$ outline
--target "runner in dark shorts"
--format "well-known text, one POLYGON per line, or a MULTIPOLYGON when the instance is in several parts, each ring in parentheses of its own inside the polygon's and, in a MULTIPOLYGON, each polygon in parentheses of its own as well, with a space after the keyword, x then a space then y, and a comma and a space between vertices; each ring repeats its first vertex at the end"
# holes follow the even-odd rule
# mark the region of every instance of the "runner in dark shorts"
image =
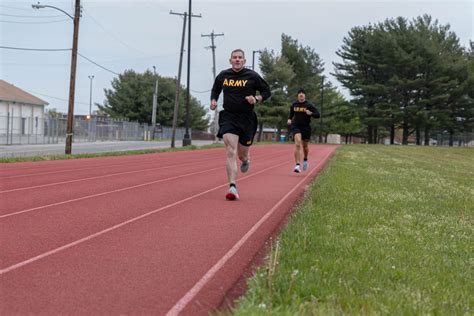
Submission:
POLYGON ((312 103, 306 100, 306 93, 304 89, 299 89, 297 93, 297 100, 292 103, 288 120, 288 125, 291 125, 291 131, 293 135, 295 143, 295 150, 294 155, 296 164, 293 171, 297 173, 301 173, 301 146, 303 149, 304 158, 303 163, 303 170, 307 170, 309 166, 308 158, 309 150, 308 144, 311 138, 311 130, 310 121, 311 117, 317 118, 321 117, 318 111, 312 103))
POLYGON ((252 145, 254 137, 256 133, 258 124, 257 116, 255 112, 251 111, 252 112, 235 113, 223 110, 219 114, 219 131, 216 137, 223 138, 224 134, 230 133, 239 136, 239 143, 243 146, 248 146, 252 145))
POLYGON ((301 139, 304 141, 309 141, 311 137, 311 127, 309 126, 305 127, 293 126, 291 128, 291 132, 293 136, 296 134, 300 133, 301 135, 301 139))
POLYGON ((231 200, 239 199, 236 183, 237 175, 237 156, 241 162, 240 169, 243 173, 248 171, 250 164, 249 149, 252 144, 258 125, 257 117, 254 111, 254 107, 258 102, 262 102, 271 96, 270 88, 266 82, 259 74, 252 70, 244 67, 246 61, 244 52, 240 49, 235 49, 232 53, 229 61, 232 67, 219 73, 215 80, 211 94, 211 102, 210 109, 214 111, 217 107, 217 101, 222 90, 224 95, 223 109, 219 114, 219 129, 217 136, 223 139, 226 149, 227 156, 226 169, 230 187, 226 195, 226 199, 231 200), (261 95, 256 95, 258 91, 261 95))

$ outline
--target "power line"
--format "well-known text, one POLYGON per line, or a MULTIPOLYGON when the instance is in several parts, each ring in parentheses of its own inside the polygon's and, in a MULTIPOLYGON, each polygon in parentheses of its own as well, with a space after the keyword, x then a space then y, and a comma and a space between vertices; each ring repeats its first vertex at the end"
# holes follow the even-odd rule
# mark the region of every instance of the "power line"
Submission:
POLYGON ((63 17, 63 15, 55 15, 43 16, 21 15, 16 15, 6 14, 0 13, 0 16, 16 17, 23 18, 54 18, 63 17))
POLYGON ((2 5, 0 5, 0 7, 11 9, 23 11, 26 11, 31 12, 31 8, 29 9, 14 7, 2 5))
POLYGON ((31 22, 26 22, 14 21, 10 21, 0 20, 1 23, 5 23, 20 24, 46 24, 57 23, 67 21, 69 21, 69 19, 63 19, 61 20, 49 21, 31 22))
POLYGON ((47 48, 28 48, 14 47, 4 46, 0 46, 1 49, 19 50, 30 51, 68 51, 72 50, 70 48, 66 49, 47 48))
POLYGON ((212 90, 198 91, 191 89, 192 92, 197 93, 207 93, 211 91, 212 90))
POLYGON ((170 53, 166 54, 156 55, 145 57, 130 58, 118 59, 108 60, 107 63, 121 63, 131 61, 136 61, 152 59, 163 58, 171 56, 175 56, 179 54, 179 52, 173 52, 175 53, 170 53))
MULTIPOLYGON (((12 47, 6 46, 0 46, 0 48, 7 49, 15 50, 34 51, 69 51, 72 49, 48 49, 28 48, 12 47)), ((97 66, 107 71, 116 75, 120 75, 119 74, 99 64, 87 57, 79 53, 78 54, 78 55, 97 66)))
POLYGON ((107 71, 116 75, 120 75, 119 74, 97 63, 83 55, 79 53, 78 54, 78 55, 92 63, 101 68, 107 71))
MULTIPOLYGON (((58 100, 68 102, 68 100, 66 99, 61 98, 44 94, 27 89, 22 89, 33 94, 35 94, 47 97, 58 100)), ((85 105, 89 105, 88 103, 80 102, 76 102, 76 103, 85 105)))
POLYGON ((112 33, 106 29, 91 15, 85 10, 83 9, 87 16, 91 18, 93 22, 97 25, 106 33, 120 43, 126 47, 134 50, 144 55, 147 55, 144 52, 136 48, 129 45, 116 36, 112 33))

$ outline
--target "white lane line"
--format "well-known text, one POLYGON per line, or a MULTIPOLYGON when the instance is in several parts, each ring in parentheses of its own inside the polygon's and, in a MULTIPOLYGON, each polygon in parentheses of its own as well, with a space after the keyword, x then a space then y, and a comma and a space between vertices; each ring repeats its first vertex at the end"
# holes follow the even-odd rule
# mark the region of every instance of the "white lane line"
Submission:
MULTIPOLYGON (((136 217, 98 232, 75 241, 44 253, 36 256, 3 269, 0 269, 0 275, 1 275, 29 264, 77 245, 102 235, 106 233, 117 229, 124 226, 161 211, 180 204, 218 189, 224 187, 228 186, 228 182, 189 197, 167 205, 136 217)), ((251 175, 249 175, 240 179, 241 180, 253 177, 266 171, 272 169, 276 168, 284 164, 288 164, 288 160, 284 162, 264 169, 251 175)))
POLYGON ((331 151, 325 156, 321 162, 320 162, 290 191, 271 209, 236 243, 200 280, 167 312, 166 316, 173 316, 177 315, 184 310, 184 309, 199 292, 215 275, 226 263, 230 258, 234 256, 237 252, 246 242, 275 211, 297 188, 301 186, 313 172, 315 170, 322 164, 326 162, 326 158, 330 156, 333 151, 331 151))
MULTIPOLYGON (((205 159, 200 159, 200 160, 187 163, 180 163, 167 166, 163 167, 159 167, 143 169, 110 174, 106 175, 98 176, 83 178, 72 180, 65 181, 52 183, 27 187, 23 187, 19 188, 0 191, 0 194, 14 192, 24 190, 41 188, 53 186, 78 182, 103 178, 126 174, 144 172, 142 171, 147 171, 173 168, 178 166, 180 167, 186 165, 192 165, 197 163, 206 162, 210 160, 215 160, 215 158, 207 158, 205 159)), ((270 155, 266 155, 261 158, 265 158, 270 155)), ((80 168, 76 170, 80 170, 80 168)), ((106 167, 108 166, 103 166, 106 167)), ((67 170, 70 171, 72 170, 67 170)))
MULTIPOLYGON (((29 177, 43 175, 59 173, 64 173, 73 171, 75 172, 81 170, 87 170, 103 168, 111 168, 119 166, 127 166, 131 164, 150 164, 163 163, 159 161, 153 161, 150 159, 139 161, 141 160, 136 161, 132 161, 114 164, 104 165, 96 164, 79 168, 70 169, 63 169, 59 170, 42 172, 29 174, 22 174, 10 176, 0 176, 0 179, 4 180, 5 179, 10 179, 24 177, 29 177)), ((202 161, 209 160, 207 159, 203 159, 202 161)), ((175 161, 172 158, 171 161, 175 161)), ((168 161, 164 162, 168 164, 168 161)))
POLYGON ((84 196, 79 198, 72 199, 50 204, 32 208, 6 214, 0 216, 0 219, 33 211, 55 206, 74 202, 96 197, 115 193, 133 189, 149 185, 167 181, 178 179, 180 178, 208 172, 213 170, 222 169, 222 167, 217 167, 215 168, 201 171, 177 176, 163 179, 157 180, 123 188, 96 194, 84 196))
MULTIPOLYGON (((63 169, 52 171, 46 171, 35 173, 22 174, 6 176, 1 176, 0 179, 4 180, 5 179, 11 179, 23 177, 28 177, 44 175, 51 174, 60 173, 64 173, 74 171, 74 172, 82 170, 86 170, 104 168, 112 168, 114 167, 128 165, 128 163, 120 163, 100 166, 102 165, 95 165, 72 169, 63 169)), ((32 171, 36 171, 36 168, 35 170, 32 171)))
POLYGON ((217 168, 208 169, 201 171, 173 177, 158 180, 127 187, 115 190, 100 193, 81 197, 79 198, 72 199, 55 203, 44 205, 32 208, 14 212, 5 214, 4 215, 0 215, 0 219, 22 214, 46 208, 65 204, 74 202, 105 195, 119 192, 144 186, 172 180, 184 177, 190 176, 215 170, 221 169, 223 167, 215 167, 217 168))
MULTIPOLYGON (((104 178, 127 174, 138 173, 148 171, 166 169, 174 168, 183 166, 192 165, 199 162, 191 162, 189 163, 184 163, 171 165, 163 167, 148 168, 144 169, 129 171, 109 174, 105 175, 90 177, 82 178, 78 179, 59 182, 51 183, 40 185, 32 186, 0 191, 0 194, 8 193, 13 192, 25 190, 41 188, 72 183, 84 181, 104 178)), ((201 162, 205 162, 212 159, 207 159, 204 161, 198 161, 201 162)))

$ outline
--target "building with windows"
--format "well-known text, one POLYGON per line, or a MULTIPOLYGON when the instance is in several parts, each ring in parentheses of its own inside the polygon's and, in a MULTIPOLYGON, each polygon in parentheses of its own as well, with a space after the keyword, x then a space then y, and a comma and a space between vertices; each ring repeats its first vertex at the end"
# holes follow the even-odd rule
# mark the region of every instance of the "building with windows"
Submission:
POLYGON ((45 114, 45 107, 49 103, 5 81, 0 79, 0 144, 4 144, 43 143, 45 114))

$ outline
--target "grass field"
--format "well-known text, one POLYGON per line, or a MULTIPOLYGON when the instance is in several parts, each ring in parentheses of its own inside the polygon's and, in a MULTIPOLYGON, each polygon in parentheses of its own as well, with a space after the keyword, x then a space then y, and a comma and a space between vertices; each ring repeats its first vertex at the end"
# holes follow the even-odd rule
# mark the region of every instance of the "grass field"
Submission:
POLYGON ((403 146, 373 146, 358 145, 341 147, 327 167, 308 191, 306 200, 294 212, 280 237, 274 242, 265 266, 259 268, 249 281, 248 290, 233 312, 237 315, 474 315, 474 309, 474 149, 403 146))

